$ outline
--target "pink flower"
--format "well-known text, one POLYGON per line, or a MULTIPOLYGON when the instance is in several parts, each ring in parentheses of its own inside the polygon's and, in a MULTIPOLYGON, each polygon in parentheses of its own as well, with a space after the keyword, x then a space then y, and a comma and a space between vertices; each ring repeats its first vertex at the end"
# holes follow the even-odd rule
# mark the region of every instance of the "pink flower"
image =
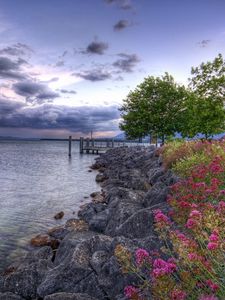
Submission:
POLYGON ((158 258, 160 259, 155 259, 153 265, 153 275, 154 277, 158 277, 163 275, 167 275, 173 273, 177 268, 175 263, 173 262, 167 262, 162 259, 158 258))
POLYGON ((211 281, 213 280, 208 279, 210 280, 206 280, 206 284, 210 287, 213 292, 215 292, 219 289, 219 285, 213 282, 211 281))
POLYGON ((184 300, 186 298, 187 294, 183 291, 176 289, 172 291, 171 296, 171 300, 184 300))
POLYGON ((196 228, 197 222, 193 219, 188 219, 187 224, 186 222, 186 227, 190 229, 194 228, 195 226, 196 228))
POLYGON ((209 236, 210 243, 211 242, 218 242, 219 240, 219 238, 217 234, 213 233, 209 236))
POLYGON ((188 256, 188 258, 191 260, 189 261, 198 260, 198 255, 195 253, 189 253, 188 256))
POLYGON ((137 265, 141 266, 144 262, 149 261, 150 261, 150 257, 148 252, 144 249, 140 249, 142 248, 138 249, 137 249, 135 254, 136 258, 136 261, 137 265))
POLYGON ((133 286, 129 285, 131 286, 126 286, 124 289, 124 293, 127 298, 130 298, 138 294, 138 289, 133 286))
POLYGON ((217 249, 219 245, 217 244, 219 243, 213 242, 209 242, 207 246, 208 250, 213 250, 217 249))
POLYGON ((192 217, 196 218, 194 217, 198 218, 201 218, 202 216, 201 212, 200 212, 197 210, 192 210, 190 214, 190 218, 194 218, 192 217))
POLYGON ((165 214, 163 214, 161 210, 156 210, 155 213, 154 218, 156 222, 161 223, 161 222, 165 223, 169 223, 169 219, 168 218, 165 214))

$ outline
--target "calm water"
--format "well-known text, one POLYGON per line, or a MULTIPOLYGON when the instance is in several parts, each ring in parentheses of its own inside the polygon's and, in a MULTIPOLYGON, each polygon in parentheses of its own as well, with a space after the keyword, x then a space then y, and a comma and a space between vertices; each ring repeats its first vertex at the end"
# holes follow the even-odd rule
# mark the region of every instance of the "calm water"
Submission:
POLYGON ((79 142, 73 142, 72 149, 72 159, 68 158, 68 142, 40 141, 0 141, 0 269, 4 268, 13 260, 24 254, 28 248, 28 240, 34 235, 41 232, 45 232, 48 228, 64 223, 66 219, 76 216, 79 206, 91 200, 83 198, 94 191, 101 189, 95 182, 95 172, 89 173, 87 168, 94 162, 95 155, 79 155, 79 142), (62 221, 55 221, 54 214, 62 210, 66 213, 62 221))

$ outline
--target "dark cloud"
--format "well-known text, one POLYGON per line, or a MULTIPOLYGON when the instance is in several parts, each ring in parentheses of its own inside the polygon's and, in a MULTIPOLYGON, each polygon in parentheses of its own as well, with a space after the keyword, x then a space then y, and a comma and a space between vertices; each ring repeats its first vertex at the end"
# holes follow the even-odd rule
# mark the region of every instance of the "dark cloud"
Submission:
POLYGON ((15 61, 10 59, 10 58, 1 56, 3 57, 0 57, 0 78, 7 79, 24 79, 28 76, 26 74, 21 71, 21 66, 27 64, 29 64, 23 59, 19 58, 15 61))
POLYGON ((5 55, 18 56, 22 56, 27 54, 33 52, 33 51, 30 47, 25 44, 19 43, 18 43, 11 46, 6 47, 2 49, 0 49, 0 55, 5 55))
POLYGON ((129 21, 125 20, 119 20, 113 27, 115 32, 116 31, 120 31, 126 28, 130 25, 129 21))
POLYGON ((22 106, 16 102, 8 100, 8 104, 4 99, 0 99, 0 127, 22 128, 43 129, 67 129, 76 132, 89 133, 91 130, 96 131, 109 131, 118 129, 118 120, 120 115, 117 106, 104 106, 98 107, 88 106, 72 107, 46 104, 34 107, 26 106, 22 106))
POLYGON ((50 102, 52 101, 59 96, 59 94, 53 91, 46 85, 45 84, 31 81, 20 81, 22 82, 15 83, 12 87, 15 93, 26 98, 26 101, 30 103, 40 104, 46 102, 50 102))
POLYGON ((71 75, 79 76, 79 77, 89 81, 95 82, 98 81, 103 81, 111 78, 113 76, 107 71, 105 71, 101 69, 93 69, 93 70, 81 72, 79 73, 74 73, 71 75))
POLYGON ((56 67, 60 67, 65 65, 65 62, 62 60, 58 61, 55 65, 56 67))
POLYGON ((61 90, 57 90, 60 92, 66 94, 77 94, 77 92, 73 90, 59 89, 61 90))
POLYGON ((198 41, 198 45, 202 48, 204 48, 208 46, 208 45, 211 41, 212 40, 207 40, 205 39, 203 40, 199 42, 198 41))
POLYGON ((121 72, 131 73, 137 64, 140 60, 136 54, 131 54, 122 53, 118 54, 119 59, 114 62, 113 65, 115 67, 121 72))
POLYGON ((132 9, 132 5, 131 0, 103 0, 108 4, 113 4, 117 5, 117 7, 121 9, 126 10, 132 9))
POLYGON ((87 47, 85 51, 82 51, 82 53, 88 54, 92 54, 103 55, 104 53, 108 48, 108 44, 104 42, 96 41, 94 41, 90 43, 87 47))

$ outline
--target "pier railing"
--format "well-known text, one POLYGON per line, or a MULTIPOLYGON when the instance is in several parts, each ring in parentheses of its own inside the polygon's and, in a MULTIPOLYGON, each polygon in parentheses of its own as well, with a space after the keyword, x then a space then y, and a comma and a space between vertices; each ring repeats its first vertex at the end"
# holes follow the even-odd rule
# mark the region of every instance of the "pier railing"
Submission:
POLYGON ((80 153, 86 153, 99 154, 99 152, 104 152, 112 148, 119 147, 127 147, 136 145, 140 145, 145 146, 149 145, 149 143, 140 143, 136 141, 127 140, 109 139, 94 139, 80 137, 80 153))

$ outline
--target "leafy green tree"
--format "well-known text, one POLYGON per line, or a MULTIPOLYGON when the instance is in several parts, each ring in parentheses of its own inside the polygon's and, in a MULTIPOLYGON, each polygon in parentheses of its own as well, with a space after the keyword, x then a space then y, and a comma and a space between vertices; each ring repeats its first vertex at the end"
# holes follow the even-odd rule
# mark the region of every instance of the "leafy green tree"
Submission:
POLYGON ((173 135, 177 130, 178 132, 183 121, 182 112, 184 109, 185 98, 187 97, 187 92, 184 86, 180 86, 176 84, 172 76, 165 72, 165 75, 161 77, 154 77, 152 76, 145 78, 141 84, 137 86, 135 90, 130 92, 124 102, 121 108, 123 121, 120 125, 120 128, 125 131, 129 138, 135 138, 151 134, 161 137, 164 142, 165 135, 173 135))
POLYGON ((191 91, 186 102, 186 108, 183 126, 181 130, 183 135, 192 137, 199 133, 205 134, 205 138, 208 138, 214 134, 224 132, 225 128, 225 112, 224 108, 225 100, 225 61, 220 53, 212 62, 202 63, 199 67, 193 68, 191 72, 192 76, 189 86, 191 91))

